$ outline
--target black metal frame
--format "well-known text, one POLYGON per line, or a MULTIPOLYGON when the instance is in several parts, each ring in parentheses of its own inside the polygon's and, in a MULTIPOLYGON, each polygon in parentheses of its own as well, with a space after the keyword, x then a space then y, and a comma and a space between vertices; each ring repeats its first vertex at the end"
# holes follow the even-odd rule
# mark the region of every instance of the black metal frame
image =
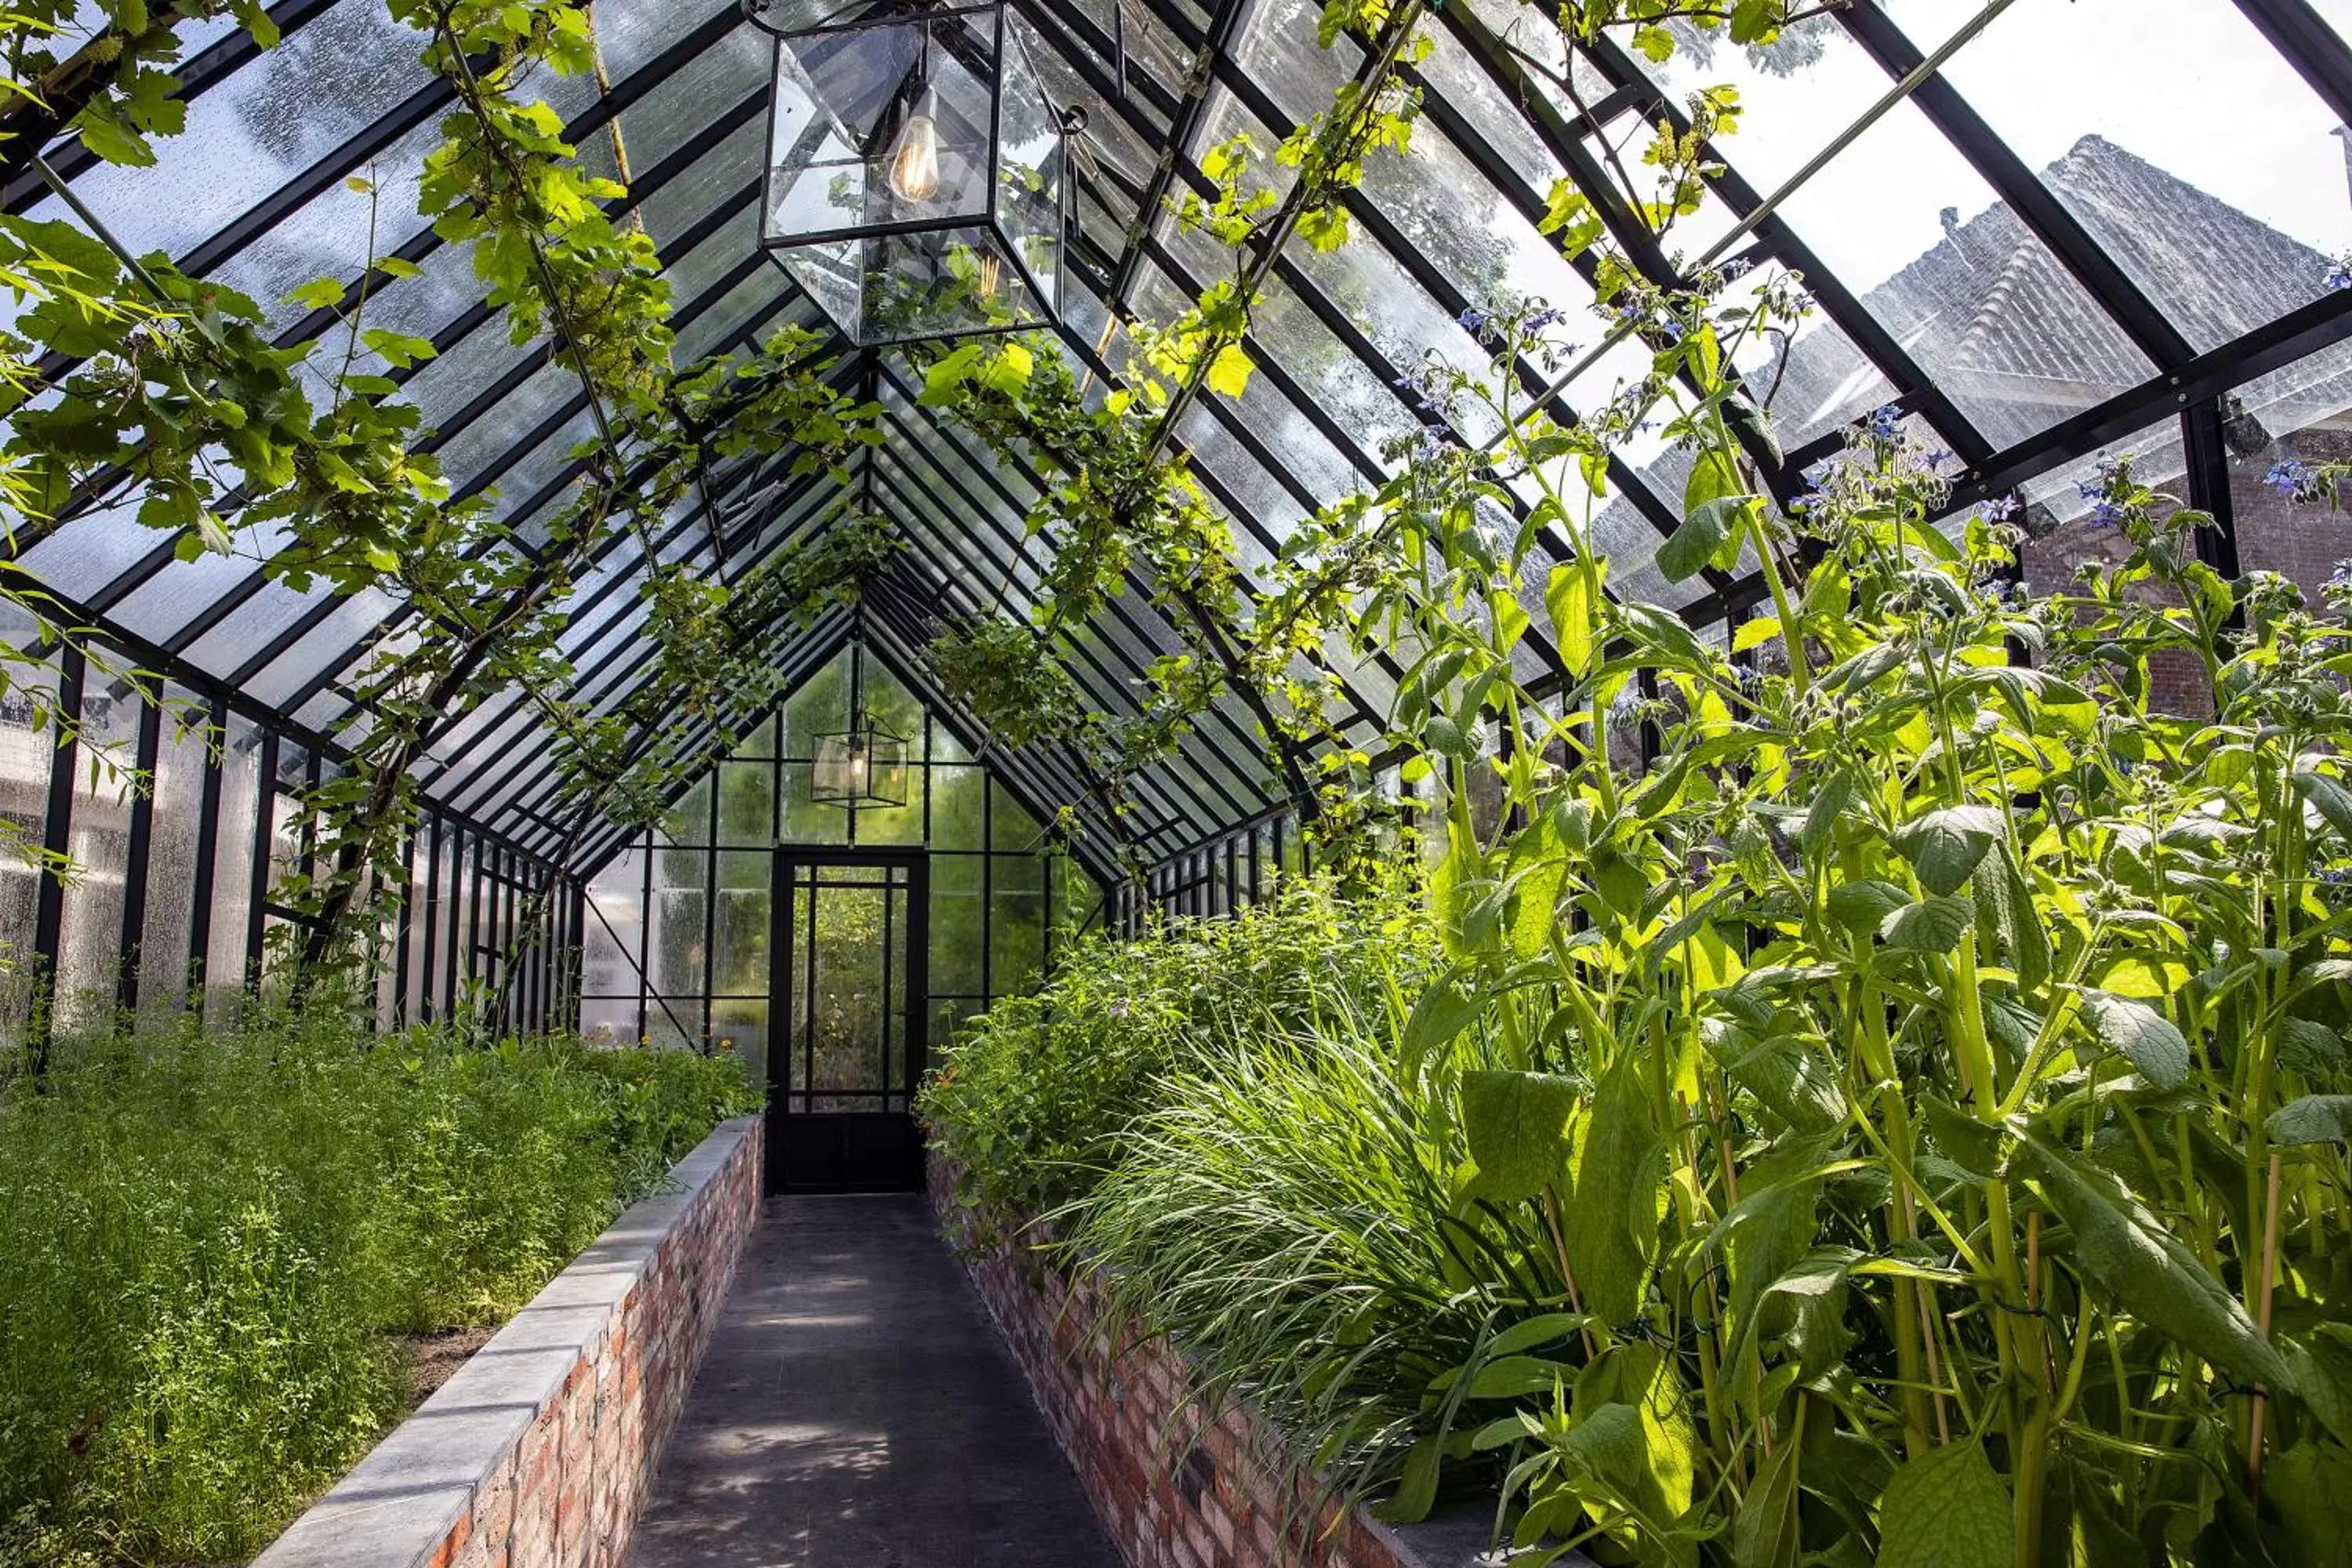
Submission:
MULTIPOLYGON (((2231 388, 2352 337, 2352 292, 2333 294, 2199 354, 1939 73, 1916 91, 1917 107, 2157 366, 2151 378, 2031 437, 1996 451, 1778 216, 1756 223, 1750 251, 1805 274, 1821 310, 1953 448, 1962 465, 1952 508, 1980 502, 2168 416, 2180 421, 2189 496, 2218 519, 2201 548, 2219 565, 2238 555, 2220 424, 2231 388)), ((1098 379, 1114 369, 1074 317, 1105 323, 1146 280, 1181 293, 1198 286, 1159 206, 1171 189, 1207 190, 1198 146, 1223 94, 1276 138, 1289 131, 1241 36, 1242 0, 1212 0, 1202 15, 1167 0, 1135 0, 1194 59, 1179 81, 1127 55, 1121 20, 1107 34, 1085 8, 1015 3, 1014 11, 1064 73, 1093 94, 1106 178, 1070 181, 1064 339, 1074 360, 1098 379)), ((167 540, 105 583, 56 582, 60 619, 92 627, 136 664, 177 682, 224 719, 236 712, 320 767, 338 760, 322 731, 352 701, 350 679, 365 639, 325 630, 341 602, 310 604, 267 635, 245 635, 256 610, 284 600, 250 574, 195 616, 152 638, 131 630, 131 595, 173 570, 167 540), (291 695, 266 703, 249 694, 255 683, 291 695)), ((877 596, 898 659, 919 666, 940 607, 1019 609, 1039 567, 1018 521, 1045 481, 1024 463, 997 467, 886 373, 893 448, 864 458, 854 482, 894 516, 931 563, 877 596)), ((1319 399, 1309 369, 1276 353, 1254 336, 1260 373, 1248 406, 1206 405, 1195 471, 1250 548, 1276 549, 1283 527, 1245 491, 1263 479, 1269 508, 1311 509, 1329 500, 1286 454, 1328 457, 1344 482, 1378 483, 1383 465, 1319 399)), ((433 901, 442 857, 474 844, 512 862, 493 883, 506 899, 558 841, 549 809, 556 780, 534 719, 510 703, 450 718, 417 773, 435 811, 421 853, 433 901)), ((1192 861, 1238 868, 1242 835, 1274 821, 1247 715, 1220 709, 1136 787, 1149 822, 1096 816, 1107 839, 1129 835, 1172 868, 1192 861)), ((678 519, 658 545, 725 573, 823 532, 846 500, 809 481, 779 483, 791 455, 721 473, 713 489, 731 516, 678 519)), ((227 263, 436 110, 444 100, 430 82, 185 252, 181 262, 201 271, 227 263)), ((715 189, 666 253, 703 255, 758 196, 760 181, 705 177, 765 100, 763 79, 658 161, 615 212, 685 189, 715 189)), ((569 607, 584 690, 608 709, 642 685, 650 658, 631 621, 635 542, 615 541, 569 607)), ((1533 142, 1567 169, 1578 169, 1587 124, 1562 113, 1475 11, 1457 5, 1439 15, 1440 64, 1470 72, 1522 111, 1533 142)), ((1179 645, 1164 616, 1131 579, 1129 596, 1058 645, 1092 701, 1118 711, 1152 656, 1179 645)), ((2341 119, 2352 120, 2352 50, 2305 0, 2233 0, 2236 9, 2341 119)), ((741 25, 724 6, 701 16, 571 118, 572 140, 635 111, 741 25)), ((1297 257, 1276 268, 1297 330, 1381 385, 1399 369, 1297 257)), ((754 254, 679 309, 736 344, 780 317, 809 320, 811 303, 786 286, 744 300, 754 254)), ((1426 133, 1444 137, 1522 219, 1535 215, 1538 195, 1463 106, 1433 90, 1424 100, 1426 133)), ((1373 200, 1349 203, 1367 244, 1443 310, 1475 301, 1373 200)), ((1622 51, 1604 44, 1587 58, 1606 86, 1591 116, 1681 116, 1622 51)), ((134 805, 122 931, 123 1000, 134 1001, 153 808, 134 805)), ((545 350, 524 353, 442 426, 445 446, 538 387, 545 350)), ((1874 0, 1855 0, 1833 23, 1894 77, 1923 56, 1874 0)), ((1055 805, 1087 798, 1083 760, 1045 749, 991 761, 1055 805)), ((421 933, 412 914, 395 939, 428 994, 470 953, 434 907, 421 933)), ((577 395, 540 407, 528 439, 456 478, 472 494, 535 456, 582 411, 577 395)), ((235 33, 199 53, 184 70, 184 96, 199 102, 257 52, 235 33)), ((1681 613, 1695 626, 1729 625, 1761 595, 1755 581, 1717 578, 1681 613)), ((1605 201, 1612 237, 1655 282, 1673 282, 1669 265, 1630 214, 1605 201)), ((1833 444, 1824 437, 1765 467, 1766 483, 1783 497, 1833 444)), ((1731 150, 1712 193, 1742 221, 1761 205, 1731 150)), ((1675 513, 1639 474, 1622 473, 1618 487, 1661 532, 1675 513)), ((54 964, 66 892, 44 887, 34 942, 54 964)), ((209 879, 221 806, 217 768, 201 791, 202 875, 209 879)), ((70 844, 69 754, 51 775, 51 842, 70 844)), ((1384 727, 1379 693, 1348 689, 1350 735, 1371 739, 1384 727)), ((474 340, 491 316, 477 304, 430 334, 446 350, 474 340)), ((577 468, 562 466, 512 512, 527 520, 555 502, 577 468)), ((282 0, 271 15, 289 30, 323 16, 330 0, 282 0)), ((212 932, 207 886, 192 908, 192 958, 200 963, 212 932)), ((18 530, 15 544, 38 570, 42 542, 71 525, 18 530)), ((600 834, 558 878, 610 856, 618 841, 600 834)), ((1210 903, 1233 902, 1243 880, 1202 872, 1210 903)), ((12 212, 41 205, 41 190, 21 179, 4 193, 12 212)), ((51 153, 68 180, 94 166, 68 142, 51 153)), ((316 310, 285 327, 281 342, 316 334, 331 318, 316 310)), ((414 263, 441 245, 426 229, 394 252, 414 263)), ((155 723, 142 716, 139 754, 152 752, 155 723)))

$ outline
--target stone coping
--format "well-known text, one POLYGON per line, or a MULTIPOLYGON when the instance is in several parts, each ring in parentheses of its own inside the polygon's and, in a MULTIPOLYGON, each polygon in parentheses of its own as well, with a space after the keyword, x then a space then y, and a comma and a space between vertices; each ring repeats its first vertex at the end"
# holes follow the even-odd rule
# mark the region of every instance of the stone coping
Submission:
POLYGON ((598 1344, 656 1261, 663 1243, 761 1125, 757 1117, 725 1121, 672 1169, 664 1189, 628 1209, 443 1385, 257 1559, 252 1568, 436 1568, 468 1517, 485 1483, 507 1467, 535 1422, 564 1394, 589 1347, 598 1344))

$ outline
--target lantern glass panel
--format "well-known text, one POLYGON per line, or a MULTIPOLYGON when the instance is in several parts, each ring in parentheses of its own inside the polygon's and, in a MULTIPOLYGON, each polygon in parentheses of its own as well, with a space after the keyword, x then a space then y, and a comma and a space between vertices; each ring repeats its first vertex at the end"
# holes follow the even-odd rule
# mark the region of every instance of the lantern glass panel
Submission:
POLYGON ((844 19, 778 39, 761 244, 855 342, 874 344, 1050 324, 1059 307, 1066 187, 1063 123, 1001 0, 916 2, 844 12, 844 19))
POLYGON ((791 244, 908 225, 944 226, 986 218, 996 94, 998 20, 992 6, 976 11, 929 11, 811 33, 782 40, 776 57, 763 237, 771 243, 791 244))
POLYGON ((1038 309, 1050 315, 1058 312, 1065 220, 1066 142, 1060 113, 1055 109, 1017 28, 1005 41, 999 101, 999 158, 997 222, 1004 240, 1021 264, 1028 285, 1038 295, 1038 309))

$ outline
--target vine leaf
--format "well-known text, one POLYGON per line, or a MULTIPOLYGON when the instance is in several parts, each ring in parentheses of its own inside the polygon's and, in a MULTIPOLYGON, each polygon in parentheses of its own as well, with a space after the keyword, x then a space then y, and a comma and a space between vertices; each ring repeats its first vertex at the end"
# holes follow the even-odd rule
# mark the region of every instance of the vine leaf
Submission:
POLYGON ((2085 1016, 2101 1043, 2129 1059, 2140 1075, 2158 1089, 2177 1088, 2187 1079, 2193 1062, 2189 1046, 2179 1028, 2148 1004, 2103 991, 2087 989, 2081 992, 2085 1016))
POLYGON ((1206 384, 1213 393, 1235 400, 1242 398, 1255 365, 1249 354, 1238 343, 1227 343, 1221 348, 1207 370, 1206 384))
POLYGON ((2043 1194, 2072 1232, 2075 1260, 2110 1309, 2129 1313, 2244 1383, 2290 1389, 2294 1386, 2287 1364, 2235 1297, 2172 1236, 2161 1220, 2103 1174, 2081 1164, 2074 1156, 2029 1130, 2019 1151, 2043 1194))
POLYGON ((1906 1461, 1889 1479, 1881 1504, 1878 1568, 2010 1568, 2013 1562, 2012 1513, 2011 1496, 1975 1438, 1943 1445, 1906 1461))

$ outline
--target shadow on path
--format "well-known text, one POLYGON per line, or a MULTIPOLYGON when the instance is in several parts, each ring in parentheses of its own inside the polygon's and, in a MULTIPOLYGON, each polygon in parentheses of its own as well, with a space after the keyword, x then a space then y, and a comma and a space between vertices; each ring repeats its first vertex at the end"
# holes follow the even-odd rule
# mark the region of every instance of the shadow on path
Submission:
POLYGON ((626 1562, 635 1568, 1116 1568, 1118 1561, 1013 1363, 919 1195, 774 1197, 745 1255, 715 1338, 665 1454, 626 1562))

